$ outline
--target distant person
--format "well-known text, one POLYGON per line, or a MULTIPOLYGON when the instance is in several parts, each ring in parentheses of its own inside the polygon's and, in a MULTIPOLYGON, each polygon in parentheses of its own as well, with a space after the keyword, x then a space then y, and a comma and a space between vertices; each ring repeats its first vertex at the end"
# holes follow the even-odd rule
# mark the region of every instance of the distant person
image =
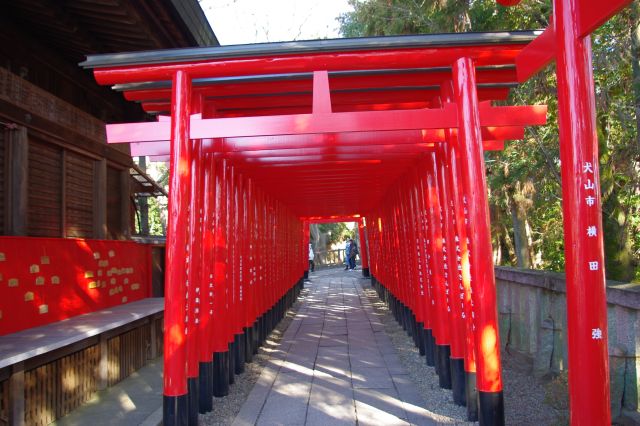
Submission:
POLYGON ((308 259, 309 261, 309 270, 312 272, 314 272, 315 265, 314 260, 315 255, 313 249, 311 242, 309 245, 308 259))
POLYGON ((350 270, 354 270, 356 265, 356 257, 359 253, 357 244, 356 243, 353 239, 350 239, 349 244, 349 256, 348 258, 349 262, 348 266, 350 270))
POLYGON ((350 239, 347 237, 345 237, 345 249, 344 247, 345 253, 345 270, 348 270, 350 266, 349 260, 350 248, 350 239))

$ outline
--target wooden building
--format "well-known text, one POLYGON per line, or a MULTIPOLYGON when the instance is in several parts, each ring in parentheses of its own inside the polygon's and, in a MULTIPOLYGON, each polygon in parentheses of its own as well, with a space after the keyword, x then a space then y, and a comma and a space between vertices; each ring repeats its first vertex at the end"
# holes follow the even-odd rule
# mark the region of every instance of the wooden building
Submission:
POLYGON ((218 43, 197 0, 71 0, 62 2, 51 0, 15 0, 4 4, 0 19, 0 235, 121 239, 130 236, 133 196, 140 192, 160 193, 161 189, 134 166, 127 146, 107 146, 105 138, 104 123, 137 121, 145 118, 142 109, 108 88, 98 86, 90 73, 77 66, 89 53, 130 51, 214 45, 218 43))
POLYGON ((154 269, 150 266, 154 247, 129 241, 112 241, 130 237, 134 196, 163 193, 162 189, 133 163, 128 146, 107 146, 104 123, 150 120, 138 105, 127 101, 109 88, 97 86, 92 74, 77 65, 92 53, 218 45, 197 0, 14 0, 3 3, 0 19, 0 280, 0 425, 45 425, 64 416, 94 396, 97 391, 118 382, 162 353, 163 300, 148 297, 162 295, 162 275, 157 276, 155 264, 162 261, 161 251, 153 252, 154 269), (70 318, 63 326, 57 321, 70 318), (65 239, 77 236, 88 240, 65 239))

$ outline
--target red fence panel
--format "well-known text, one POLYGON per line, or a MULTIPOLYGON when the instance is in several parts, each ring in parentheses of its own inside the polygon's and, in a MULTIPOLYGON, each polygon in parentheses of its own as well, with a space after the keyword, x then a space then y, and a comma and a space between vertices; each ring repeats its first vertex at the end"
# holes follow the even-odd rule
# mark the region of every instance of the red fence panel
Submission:
POLYGON ((139 243, 124 241, 49 238, 0 237, 0 284, 2 291, 0 302, 0 335, 6 334, 58 321, 75 316, 146 298, 150 293, 151 274, 150 269, 150 246, 139 243))

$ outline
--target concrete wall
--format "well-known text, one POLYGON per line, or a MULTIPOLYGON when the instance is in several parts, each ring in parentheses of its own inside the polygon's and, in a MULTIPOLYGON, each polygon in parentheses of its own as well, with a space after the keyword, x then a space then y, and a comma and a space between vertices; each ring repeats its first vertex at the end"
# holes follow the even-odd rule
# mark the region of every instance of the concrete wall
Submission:
MULTIPOLYGON (((498 308, 501 343, 504 348, 517 351, 533 359, 533 374, 539 377, 549 374, 562 372, 568 368, 566 337, 566 290, 564 274, 504 267, 496 267, 496 279, 498 291, 498 308)), ((640 284, 608 282, 607 287, 609 346, 611 381, 612 418, 618 417, 622 410, 636 412, 640 404, 639 388, 640 374, 640 284)))

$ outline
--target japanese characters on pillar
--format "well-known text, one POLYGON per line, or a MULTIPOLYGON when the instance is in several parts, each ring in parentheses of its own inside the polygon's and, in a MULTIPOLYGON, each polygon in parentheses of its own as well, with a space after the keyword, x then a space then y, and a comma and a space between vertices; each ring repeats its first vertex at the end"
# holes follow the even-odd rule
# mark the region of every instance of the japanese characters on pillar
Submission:
MULTIPOLYGON (((607 342, 607 317, 601 207, 599 184, 599 162, 590 35, 581 33, 584 17, 578 13, 581 7, 587 7, 584 1, 573 0, 553 1, 556 46, 556 68, 558 95, 558 124, 559 128, 567 301, 567 333, 570 415, 571 424, 610 424, 609 365, 607 342)), ((590 6, 594 14, 608 5, 590 6)))
POLYGON ((436 344, 443 346, 450 346, 450 330, 448 320, 451 309, 449 302, 448 285, 445 281, 444 276, 445 271, 443 259, 444 259, 443 242, 440 213, 440 203, 438 198, 437 175, 437 170, 435 156, 433 153, 429 153, 426 158, 426 168, 427 172, 426 183, 425 200, 428 200, 428 219, 429 239, 427 242, 430 250, 429 255, 430 277, 433 281, 433 287, 435 295, 436 323, 436 344))
MULTIPOLYGON (((588 240, 593 240, 596 244, 590 244, 587 241, 587 252, 592 252, 591 257, 586 262, 588 265, 588 270, 594 272, 603 269, 601 253, 598 252, 599 247, 597 241, 599 233, 599 225, 595 222, 601 219, 597 213, 593 214, 595 210, 601 210, 596 206, 596 202, 600 197, 594 181, 596 179, 593 165, 595 161, 591 161, 584 161, 582 170, 583 174, 582 179, 577 180, 587 181, 583 184, 584 192, 583 196, 585 205, 590 208, 592 214, 586 214, 587 221, 585 232, 588 240)), ((594 324, 597 326, 591 329, 591 338, 594 340, 603 340, 602 324, 594 324)), ((602 277, 604 280, 604 272, 601 272, 602 277)))
POLYGON ((414 169, 412 176, 413 185, 412 190, 413 208, 416 220, 416 255, 418 259, 418 281, 421 288, 421 303, 424 321, 423 328, 430 331, 432 327, 432 315, 430 307, 432 303, 432 291, 430 288, 430 281, 428 276, 427 247, 425 208, 423 201, 423 191, 417 170, 414 169))
POLYGON ((473 287, 471 271, 472 260, 471 257, 472 251, 471 249, 472 243, 468 236, 469 235, 469 213, 467 200, 468 196, 463 186, 461 192, 463 193, 461 198, 463 207, 462 210, 464 221, 463 229, 466 231, 464 240, 460 240, 462 254, 465 255, 464 246, 466 246, 466 253, 467 267, 464 266, 464 257, 460 258, 463 262, 461 265, 463 278, 465 277, 465 272, 468 272, 468 286, 465 287, 465 291, 468 291, 468 296, 465 292, 465 300, 467 300, 467 310, 466 310, 471 326, 471 330, 474 334, 477 330, 475 320, 476 317, 474 308, 473 287))
POLYGON ((214 306, 214 243, 215 223, 214 219, 215 187, 215 164, 213 158, 213 154, 204 154, 203 185, 203 227, 202 262, 201 276, 202 290, 202 306, 200 318, 201 332, 198 339, 201 341, 200 362, 212 362, 214 333, 213 328, 214 306))
POLYGON ((425 295, 425 311, 427 314, 427 319, 426 328, 434 331, 436 327, 436 314, 435 290, 433 276, 430 264, 430 250, 429 229, 427 213, 428 208, 425 197, 426 191, 426 186, 423 177, 416 173, 417 185, 417 194, 416 194, 418 210, 420 217, 420 233, 422 237, 422 246, 420 250, 422 258, 422 263, 427 291, 425 295))
MULTIPOLYGON (((185 332, 187 343, 187 374, 188 380, 195 380, 199 374, 198 345, 199 347, 198 332, 200 319, 201 281, 201 249, 202 227, 202 162, 203 154, 201 141, 191 140, 191 172, 189 213, 187 252, 185 258, 185 263, 187 270, 186 293, 185 332)), ((194 383, 190 383, 189 398, 196 398, 195 393, 197 389, 194 383)))

